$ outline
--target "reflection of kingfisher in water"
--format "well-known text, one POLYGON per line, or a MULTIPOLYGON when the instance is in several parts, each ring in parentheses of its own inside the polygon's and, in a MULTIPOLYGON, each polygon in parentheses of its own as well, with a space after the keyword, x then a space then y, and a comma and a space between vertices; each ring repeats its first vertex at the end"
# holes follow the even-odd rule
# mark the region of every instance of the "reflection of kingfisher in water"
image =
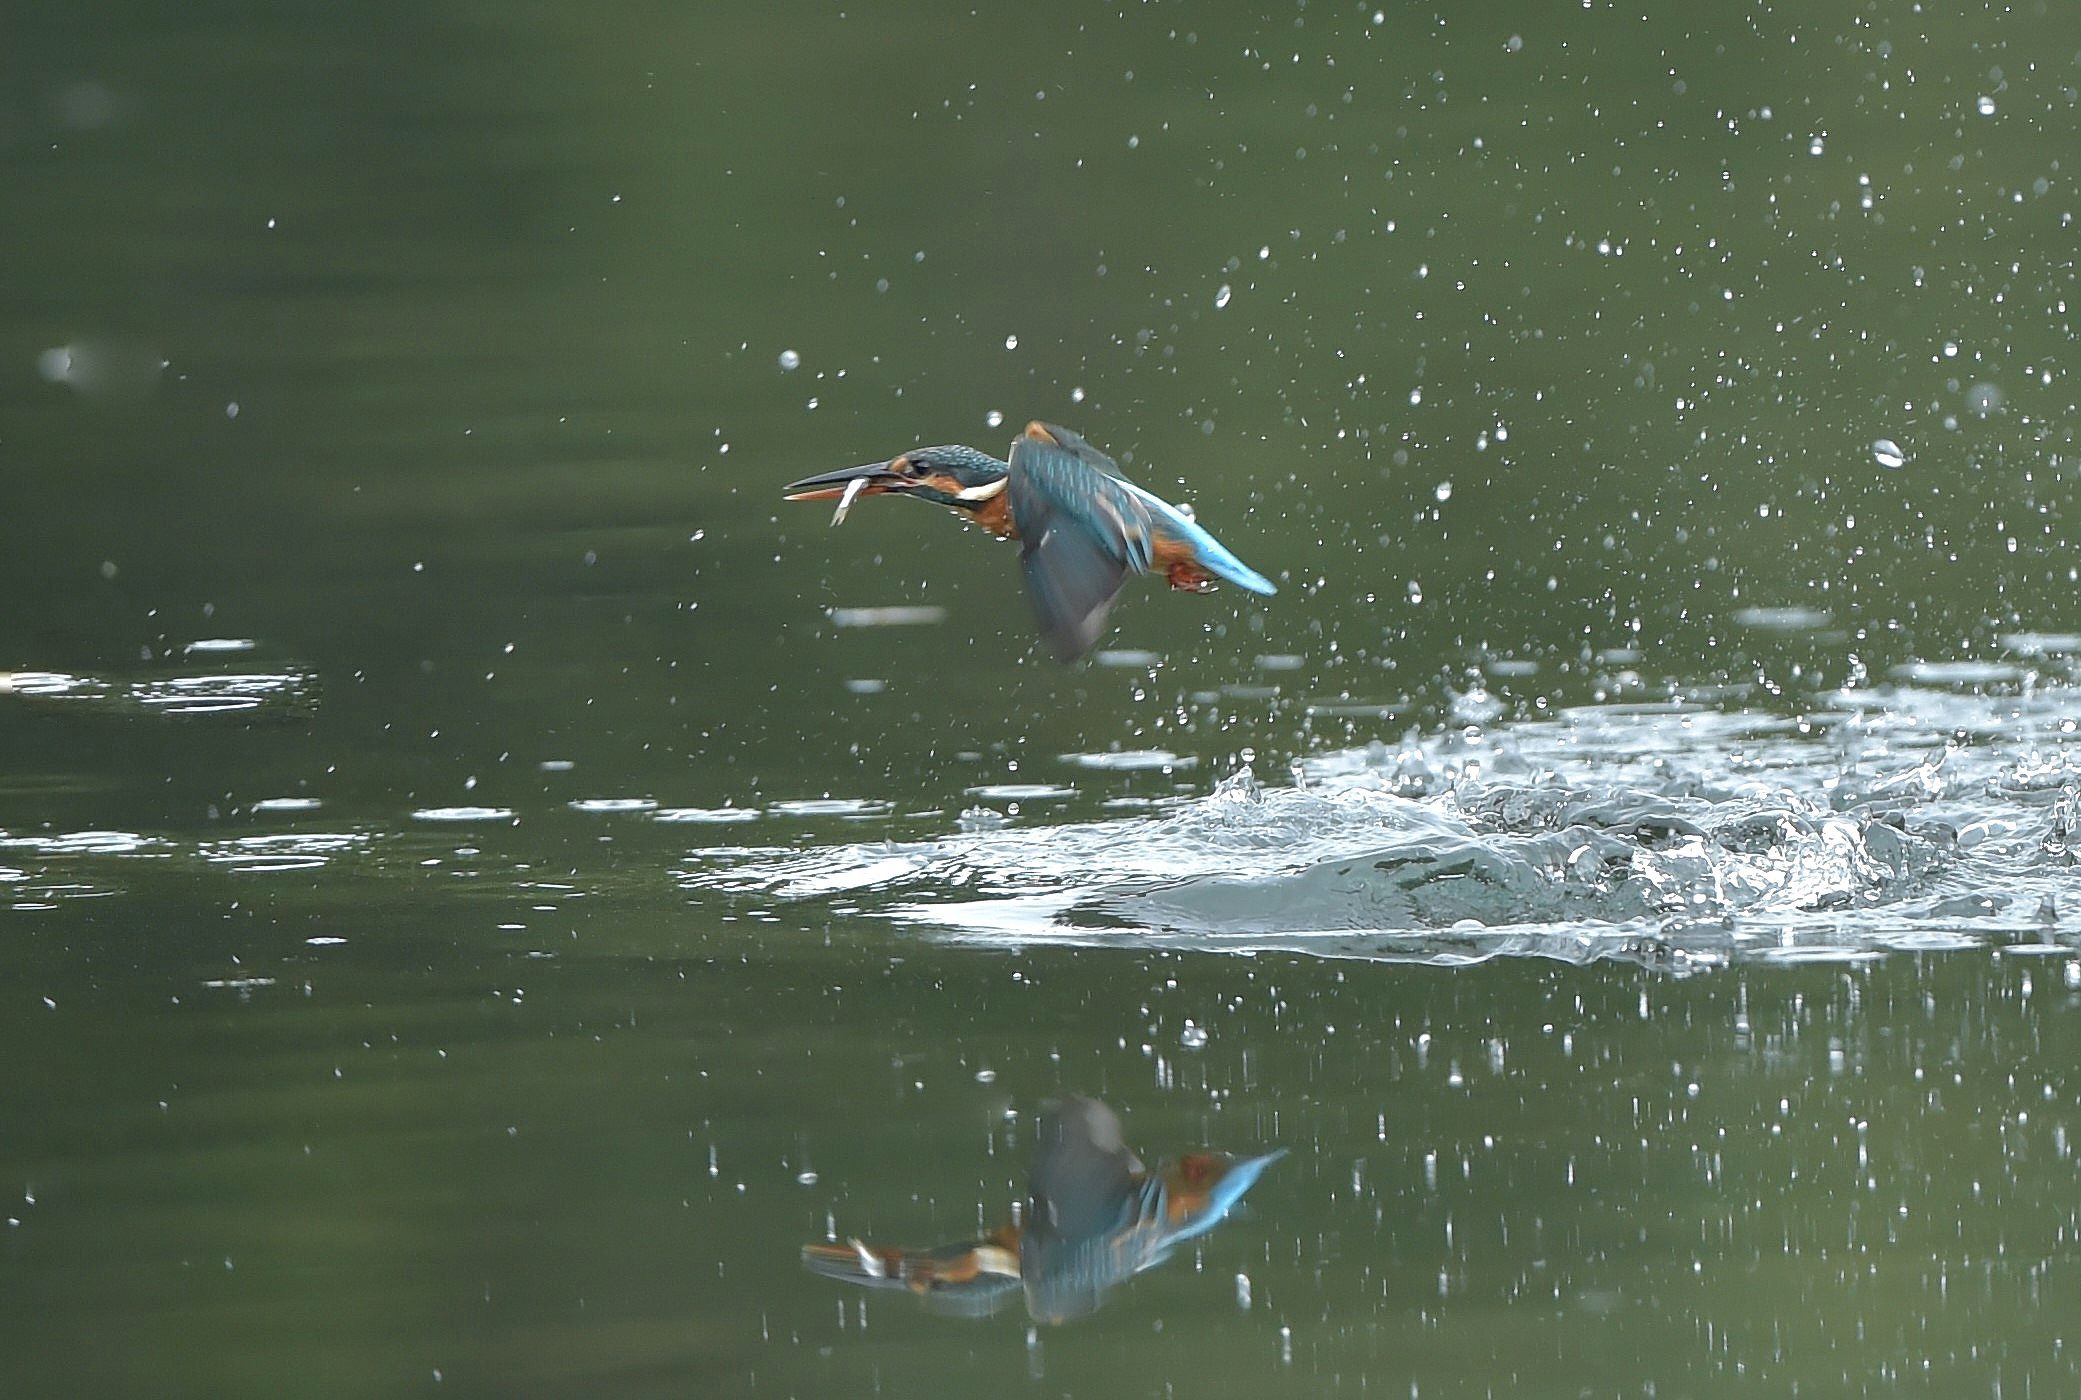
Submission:
POLYGON ((989 1316, 1023 1290, 1029 1312, 1039 1321, 1060 1322, 1096 1311, 1110 1287, 1162 1262, 1173 1248, 1214 1228, 1284 1150, 1244 1159, 1216 1153, 1189 1153, 1149 1171, 1125 1144, 1118 1118, 1105 1104, 1084 1096, 1049 1103, 1042 1111, 1025 1216, 977 1240, 920 1250, 881 1248, 858 1241, 803 1246, 802 1261, 814 1273, 870 1287, 904 1289, 916 1294, 934 1311, 963 1316, 989 1316))
POLYGON ((917 448, 889 460, 810 476, 784 488, 792 500, 837 499, 836 524, 862 494, 906 493, 952 508, 991 534, 1021 541, 1022 571, 1042 633, 1059 659, 1071 661, 1091 650, 1104 630, 1106 616, 1130 573, 1161 573, 1175 589, 1207 593, 1221 580, 1260 595, 1274 594, 1276 586, 1237 558, 1188 514, 1120 476, 1116 462, 1067 428, 1035 422, 1011 446, 1008 462, 960 445, 917 448))

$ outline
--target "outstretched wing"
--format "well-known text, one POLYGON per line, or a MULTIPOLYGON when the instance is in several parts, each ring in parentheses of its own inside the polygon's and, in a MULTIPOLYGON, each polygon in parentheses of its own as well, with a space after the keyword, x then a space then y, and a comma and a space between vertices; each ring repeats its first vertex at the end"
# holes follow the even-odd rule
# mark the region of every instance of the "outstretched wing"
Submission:
POLYGON ((1029 423, 1024 435, 1028 439, 1044 442, 1052 442, 1080 460, 1109 475, 1117 477, 1121 475, 1118 463, 1113 458, 1091 444, 1081 435, 1070 429, 1036 420, 1029 423))
POLYGON ((1171 559, 1181 556, 1215 578, 1260 595, 1276 595, 1277 586, 1242 561, 1184 511, 1122 476, 1117 463, 1074 431, 1057 425, 1034 421, 1027 426, 1025 438, 1056 446, 1116 481, 1141 507, 1152 543, 1153 568, 1162 569, 1171 559))
POLYGON ((1036 424, 1011 445, 1008 490, 1022 545, 1022 567, 1029 596, 1043 635, 1059 660, 1072 661, 1090 651, 1104 631, 1107 614, 1129 574, 1150 569, 1154 543, 1151 513, 1141 494, 1097 464, 1111 461, 1072 432, 1036 424))
POLYGON ((1071 1097, 1044 1107, 1029 1182, 1029 1207, 1020 1249, 1022 1279, 1030 1314, 1043 1321, 1059 1322, 1095 1311, 1110 1288, 1134 1274, 1148 1231, 1137 1228, 1142 1201, 1152 1190, 1139 1159, 1125 1145, 1118 1117, 1101 1101, 1084 1097, 1071 1097))

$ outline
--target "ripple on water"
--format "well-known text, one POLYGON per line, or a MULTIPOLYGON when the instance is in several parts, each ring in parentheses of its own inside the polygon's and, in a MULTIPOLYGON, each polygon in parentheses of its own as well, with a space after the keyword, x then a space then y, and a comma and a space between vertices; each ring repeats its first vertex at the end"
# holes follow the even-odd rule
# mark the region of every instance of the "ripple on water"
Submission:
POLYGON ((944 607, 929 605, 894 605, 870 607, 835 607, 827 610, 832 623, 839 628, 858 628, 931 625, 945 621, 948 612, 944 607))
POLYGON ((324 867, 336 856, 366 848, 371 843, 367 834, 355 832, 339 833, 300 832, 263 834, 201 842, 196 851, 204 860, 239 873, 256 874, 309 870, 324 867))
POLYGON ((2061 633, 2030 631, 2002 633, 1998 639, 2003 647, 2020 655, 2033 656, 2068 656, 2081 652, 2081 633, 2061 633))
POLYGON ((465 806, 428 807, 416 809, 409 814, 413 821, 442 824, 473 823, 512 823, 518 820, 518 815, 513 809, 493 806, 465 806))
MULTIPOLYGON (((316 703, 316 677, 308 671, 293 668, 280 671, 217 672, 125 678, 120 676, 78 676, 60 672, 26 671, 0 674, 0 691, 38 699, 77 702, 115 710, 186 716, 263 711, 293 716, 306 712, 316 703)), ((252 650, 257 644, 249 639, 204 639, 184 645, 181 655, 200 663, 212 656, 229 656, 252 650)))
POLYGON ((1894 667, 1891 672, 1894 678, 1918 686, 1978 686, 1994 684, 2015 684, 2026 678, 2025 668, 2009 663, 1987 661, 1955 660, 1942 662, 1914 661, 1894 667))
POLYGON ((1384 720, 1392 719, 1407 707, 1408 701, 1405 697, 1397 701, 1383 701, 1375 702, 1346 700, 1324 701, 1309 701, 1304 708, 1304 713, 1310 717, 1325 718, 1360 718, 1384 720))
POLYGON ((723 807, 686 807, 660 808, 654 812, 652 819, 656 822, 670 824, 740 824, 758 820, 761 814, 758 808, 723 807))
POLYGON ((17 849, 48 857, 92 855, 171 855, 172 844, 164 840, 135 833, 116 831, 89 830, 26 836, 12 836, 0 832, 0 849, 17 849))
POLYGON ((622 798, 595 798, 571 800, 568 804, 571 810, 592 814, 623 814, 655 811, 659 804, 654 799, 626 797, 622 798))
POLYGON ((1189 769, 1197 766, 1198 758, 1182 756, 1162 748, 1086 753, 1067 753, 1060 756, 1061 761, 1072 766, 1089 769, 1119 772, 1161 771, 1168 772, 1189 769))
POLYGON ((1892 950, 1910 952, 1934 952, 1957 951, 1985 947, 1988 939, 1984 936, 1954 929, 1896 933, 1877 937, 1872 941, 1892 950))
POLYGON ((1877 949, 1844 944, 1816 944, 1772 947, 1758 950, 1755 955, 1761 961, 1784 964, 1854 964, 1875 961, 1883 955, 1877 949))
POLYGON ((1743 607, 1730 614, 1731 620, 1739 625, 1759 630, 1774 631, 1807 631, 1827 626, 1832 620, 1832 615, 1822 610, 1796 606, 1777 607, 1743 607))
POLYGON ((820 798, 777 801, 769 805, 767 810, 774 815, 810 818, 832 817, 836 818, 857 819, 885 815, 893 810, 893 803, 882 800, 858 798, 820 798))
POLYGON ((128 689, 129 700, 157 713, 195 715, 249 711, 307 703, 312 694, 308 677, 300 673, 249 673, 243 674, 182 676, 136 682, 128 689))
POLYGON ((107 695, 113 688, 108 682, 59 672, 36 671, 0 672, 0 695, 9 693, 42 698, 61 698, 84 699, 107 695))

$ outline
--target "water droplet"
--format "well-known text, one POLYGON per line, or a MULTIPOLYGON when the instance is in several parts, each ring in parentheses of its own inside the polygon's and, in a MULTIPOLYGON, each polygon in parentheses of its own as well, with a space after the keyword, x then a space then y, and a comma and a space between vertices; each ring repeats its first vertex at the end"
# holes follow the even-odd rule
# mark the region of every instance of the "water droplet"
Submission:
POLYGON ((1447 480, 1438 482, 1434 489, 1435 499, 1441 503, 1448 501, 1453 493, 1453 483, 1447 480))
POLYGON ((1004 344, 1007 351, 1016 350, 1019 342, 1016 334, 1011 334, 1006 337, 1004 344))
POLYGON ((779 367, 785 372, 792 372, 798 369, 802 363, 800 354, 795 349, 783 349, 778 358, 779 367))
POLYGON ((1001 410, 993 409, 986 413, 985 420, 987 426, 992 429, 1000 428, 1004 421, 1004 415, 1001 410))
POLYGON ((1991 116, 1996 113, 1997 107, 1994 99, 1990 96, 1981 96, 1976 103, 1978 113, 1983 116, 1991 116))
POLYGON ((1205 1047, 1209 1038, 1206 1029, 1195 1024, 1192 1020, 1188 1018, 1179 1036, 1181 1045, 1188 1049, 1198 1050, 1205 1047))
POLYGON ((1979 417, 1987 417, 2002 406, 2004 396, 1997 386, 1984 381, 1973 384, 1966 392, 1966 400, 1969 410, 1979 417))
POLYGON ((795 1180, 799 1184, 805 1186, 815 1185, 819 1179, 818 1173, 814 1170, 806 1169, 796 1174, 795 1180))
POLYGON ((1224 309, 1230 302, 1232 298, 1232 287, 1228 284, 1223 284, 1218 290, 1214 299, 1216 309, 1224 309))
POLYGON ((1906 463, 1906 455, 1900 446, 1889 438, 1880 438, 1871 443, 1871 451, 1876 464, 1891 469, 1900 469, 1906 463))

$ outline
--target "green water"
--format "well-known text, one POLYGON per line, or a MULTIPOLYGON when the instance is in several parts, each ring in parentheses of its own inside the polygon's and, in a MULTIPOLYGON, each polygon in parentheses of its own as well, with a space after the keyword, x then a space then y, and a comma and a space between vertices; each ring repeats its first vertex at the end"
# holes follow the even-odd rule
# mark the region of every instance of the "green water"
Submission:
MULTIPOLYGON (((0 1341, 0 1391, 30 1395, 857 1395, 2065 1395, 2077 1388, 2080 937, 2066 851, 2076 793, 2073 367, 2081 15, 2064 6, 1189 5, 626 7, 189 4, 25 8, 0 55, 0 672, 0 1341), (1775 722, 1893 682, 1915 740, 1857 766, 1970 773, 1932 847, 1958 863, 1872 898, 1843 958, 1616 962, 1508 958, 1433 967, 1182 941, 951 938, 916 908, 977 894, 993 849, 892 909, 850 876, 820 892, 717 877, 780 852, 845 873, 961 831, 1032 841, 1090 822, 1110 852, 1247 764, 1275 789, 1352 751, 1673 700, 1775 722), (1289 1149, 1234 1220, 1073 1327, 951 1320, 803 1274, 796 1247, 834 1233, 923 1245, 974 1234, 1019 1199, 1034 1109, 1067 1089, 1105 1095, 1143 1151, 1289 1149), (843 527, 776 494, 793 477, 954 439, 996 450, 1030 417, 1075 425, 1282 586, 1273 600, 1131 588, 1097 664, 1063 670, 1036 650, 1012 553, 911 502, 861 501, 843 527), (833 609, 943 608, 923 626, 840 626, 833 609), (1063 756, 1162 750, 1174 761, 1095 768, 1063 756), (1953 901, 2008 891, 2019 903, 1988 919, 1953 901)), ((1842 748, 1757 752, 1734 742, 1710 763, 1833 792, 1842 748)), ((1624 781, 1674 803, 1698 788, 1642 764, 1624 781)))

